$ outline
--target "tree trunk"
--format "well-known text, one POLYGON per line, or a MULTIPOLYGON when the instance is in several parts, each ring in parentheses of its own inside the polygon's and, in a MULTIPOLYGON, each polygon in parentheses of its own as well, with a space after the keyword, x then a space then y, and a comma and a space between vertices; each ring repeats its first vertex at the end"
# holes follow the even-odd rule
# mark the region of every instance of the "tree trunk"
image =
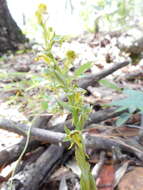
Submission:
POLYGON ((0 53, 3 53, 9 50, 13 51, 17 50, 20 44, 22 44, 27 41, 27 40, 23 34, 22 33, 20 29, 17 25, 15 21, 13 19, 9 11, 6 0, 0 0, 0 53))

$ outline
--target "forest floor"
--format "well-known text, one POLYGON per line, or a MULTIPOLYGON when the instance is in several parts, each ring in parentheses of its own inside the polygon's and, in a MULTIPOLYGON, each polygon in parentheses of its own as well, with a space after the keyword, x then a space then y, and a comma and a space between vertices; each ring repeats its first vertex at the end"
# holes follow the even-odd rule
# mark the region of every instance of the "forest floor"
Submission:
MULTIPOLYGON (((41 113, 42 107, 40 103, 41 98, 38 97, 39 90, 36 84, 36 80, 40 80, 40 76, 42 72, 47 66, 41 61, 36 61, 35 59, 39 53, 38 50, 31 50, 24 53, 17 52, 16 54, 4 55, 0 60, 0 117, 21 123, 30 124, 32 119, 37 113, 41 113), (39 98, 36 105, 34 101, 37 97, 39 98), (31 82, 25 82, 27 81, 33 81, 31 82), (31 89, 29 88, 33 85, 31 89)), ((59 61, 63 59, 67 50, 73 50, 76 52, 77 56, 72 69, 78 68, 82 64, 88 62, 92 62, 92 67, 85 74, 95 74, 114 66, 115 64, 127 61, 131 61, 130 54, 123 51, 118 47, 118 42, 119 38, 110 36, 109 34, 105 35, 100 34, 96 36, 89 34, 85 34, 81 36, 64 43, 62 47, 55 47, 54 51, 59 61)), ((121 92, 116 89, 130 89, 143 91, 143 61, 141 58, 137 64, 133 63, 126 66, 107 76, 104 84, 99 82, 92 87, 87 87, 88 93, 85 97, 85 101, 92 105, 95 112, 103 109, 103 105, 109 104, 113 101, 121 99, 126 96, 121 92), (114 84, 112 87, 111 83, 114 84)), ((0 129, 0 151, 7 149, 21 141, 22 137, 15 133, 0 129)), ((124 181, 119 187, 120 190, 125 190, 129 186, 128 190, 131 190, 130 181, 135 174, 138 176, 138 182, 136 182, 136 190, 142 190, 142 185, 143 177, 139 175, 143 172, 143 167, 139 167, 131 171, 134 171, 131 176, 128 176, 128 182, 124 181)), ((49 180, 57 178, 60 182, 61 187, 58 189, 63 189, 63 184, 69 186, 65 182, 64 178, 60 177, 61 173, 64 177, 69 167, 74 173, 78 173, 73 159, 64 166, 57 170, 54 177, 49 180)), ((135 114, 128 120, 128 124, 133 125, 140 126, 141 120, 139 114, 135 114)), ((99 123, 101 125, 108 125, 115 126, 117 118, 112 118, 99 123)), ((66 120, 66 115, 65 117, 57 115, 53 121, 54 125, 58 124, 66 120)), ((8 171, 2 169, 1 176, 6 177, 11 168, 7 168, 8 171)), ((128 40, 126 36, 123 40, 128 40)), ((113 189, 108 187, 108 190, 113 189)))

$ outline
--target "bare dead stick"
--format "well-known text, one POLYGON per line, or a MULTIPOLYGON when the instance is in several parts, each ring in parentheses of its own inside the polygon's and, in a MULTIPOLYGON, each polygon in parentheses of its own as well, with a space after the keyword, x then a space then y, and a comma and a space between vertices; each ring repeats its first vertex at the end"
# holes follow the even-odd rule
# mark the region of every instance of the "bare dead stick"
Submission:
MULTIPOLYGON (((0 152, 0 167, 5 166, 17 160, 21 153, 24 148, 26 142, 26 138, 23 138, 20 142, 16 144, 1 151, 0 152)), ((51 116, 38 116, 38 118, 37 116, 33 122, 32 127, 33 129, 33 127, 37 128, 41 128, 45 126, 48 122, 50 120, 51 116)), ((27 152, 29 152, 35 149, 40 145, 40 141, 33 140, 31 141, 30 141, 29 145, 26 151, 27 152)), ((16 124, 10 121, 6 121, 7 125, 11 125, 13 123, 14 126, 13 127, 17 125, 14 125, 16 124)), ((3 122, 0 124, 3 125, 4 128, 4 122, 3 122)), ((19 125, 17 126, 18 128, 19 126, 19 125)))
MULTIPOLYGON (((61 158, 62 158, 64 149, 62 146, 55 145, 51 145, 37 160, 37 161, 27 166, 21 171, 14 176, 12 185, 13 189, 18 190, 37 190, 39 189, 39 185, 40 183, 48 172, 50 171, 53 166, 54 165, 58 163, 60 157, 61 158)), ((3 190, 8 190, 9 183, 7 182, 8 183, 4 183, 1 188, 3 190)))
POLYGON ((99 74, 94 74, 87 76, 84 78, 80 80, 79 81, 78 83, 79 87, 83 88, 84 89, 85 89, 89 86, 93 86, 96 82, 107 76, 111 74, 119 69, 120 69, 126 66, 131 62, 128 61, 126 61, 121 63, 115 64, 111 67, 98 73, 99 74))
MULTIPOLYGON (((133 153, 135 155, 141 160, 143 161, 143 151, 142 147, 138 145, 136 146, 131 145, 129 140, 124 140, 117 137, 111 138, 109 137, 111 136, 101 135, 90 135, 86 132, 84 135, 85 142, 86 146, 94 149, 101 150, 111 150, 112 152, 112 147, 118 147, 127 152, 133 153)), ((66 135, 64 133, 49 131, 50 130, 39 129, 33 128, 31 131, 31 137, 32 137, 40 141, 44 141, 50 143, 63 143, 63 139, 64 139, 66 135)), ((25 135, 26 130, 28 130, 27 128, 23 128, 23 132, 20 128, 20 130, 17 128, 21 134, 25 135)))

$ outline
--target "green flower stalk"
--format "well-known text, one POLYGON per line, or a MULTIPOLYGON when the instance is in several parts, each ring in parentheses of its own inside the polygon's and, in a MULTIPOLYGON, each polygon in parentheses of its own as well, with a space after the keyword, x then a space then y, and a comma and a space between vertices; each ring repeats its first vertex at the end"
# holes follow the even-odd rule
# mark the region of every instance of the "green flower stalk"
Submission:
POLYGON ((45 77, 50 81, 51 87, 56 94, 56 97, 58 92, 63 92, 66 98, 67 98, 67 102, 57 99, 58 106, 60 110, 66 110, 72 114, 72 123, 75 128, 76 129, 71 131, 65 126, 65 131, 67 135, 64 141, 70 141, 71 144, 69 148, 74 146, 75 150, 75 157, 78 165, 81 171, 81 175, 80 180, 81 190, 96 190, 95 181, 91 173, 90 166, 88 162, 88 156, 86 153, 85 146, 82 135, 82 132, 85 122, 88 118, 89 114, 92 108, 84 103, 84 95, 85 91, 77 86, 76 81, 86 70, 90 68, 91 64, 87 63, 83 65, 79 68, 72 74, 69 73, 69 70, 73 63, 73 62, 77 56, 75 52, 72 50, 67 51, 65 59, 63 64, 59 64, 52 53, 52 47, 58 41, 55 41, 56 34, 54 33, 52 28, 47 28, 46 23, 42 20, 44 19, 43 14, 45 13, 46 9, 45 5, 40 5, 36 13, 38 23, 43 31, 43 36, 45 44, 45 54, 38 57, 38 59, 44 60, 47 64, 47 68, 45 73, 45 77))

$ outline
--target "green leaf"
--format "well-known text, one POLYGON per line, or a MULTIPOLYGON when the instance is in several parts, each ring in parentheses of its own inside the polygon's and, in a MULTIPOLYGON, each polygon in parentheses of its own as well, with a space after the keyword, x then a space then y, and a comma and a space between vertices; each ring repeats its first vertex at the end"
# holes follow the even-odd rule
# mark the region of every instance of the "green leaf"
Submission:
POLYGON ((61 83, 61 84, 66 86, 66 80, 61 73, 60 73, 56 70, 55 69, 54 74, 58 82, 61 83))
POLYGON ((130 118, 132 114, 128 113, 124 113, 122 114, 121 114, 119 118, 116 122, 117 127, 118 126, 121 126, 123 124, 130 118))
POLYGON ((128 109, 128 107, 121 107, 117 109, 116 112, 120 112, 124 110, 128 109))
POLYGON ((68 103, 61 101, 57 101, 58 105, 63 108, 69 111, 72 111, 72 105, 71 107, 68 103))
POLYGON ((69 135, 71 133, 70 129, 67 128, 67 126, 64 126, 64 129, 67 135, 69 135))
POLYGON ((123 99, 117 101, 113 101, 110 105, 119 106, 118 112, 120 109, 120 111, 126 109, 128 109, 129 112, 132 113, 137 110, 142 111, 143 109, 143 92, 141 91, 127 89, 126 88, 123 92, 127 97, 123 99))
POLYGON ((78 76, 82 75, 84 72, 91 68, 92 63, 91 62, 87 62, 89 63, 86 63, 82 65, 77 69, 75 71, 75 75, 78 76))
POLYGON ((48 102, 47 101, 43 101, 42 103, 41 101, 41 106, 43 110, 47 110, 48 108, 48 102))
POLYGON ((117 87, 118 86, 108 80, 104 79, 103 79, 99 81, 99 83, 109 88, 111 88, 118 91, 121 91, 121 89, 117 87))

